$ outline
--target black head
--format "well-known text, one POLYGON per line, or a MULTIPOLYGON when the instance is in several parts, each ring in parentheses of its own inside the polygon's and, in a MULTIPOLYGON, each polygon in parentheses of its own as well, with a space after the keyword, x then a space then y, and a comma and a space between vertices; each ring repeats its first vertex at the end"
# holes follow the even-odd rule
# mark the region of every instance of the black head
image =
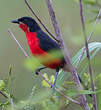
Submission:
POLYGON ((30 17, 23 17, 16 20, 13 20, 12 23, 18 23, 18 24, 22 23, 27 25, 29 29, 30 32, 35 32, 41 29, 40 27, 34 19, 30 17))

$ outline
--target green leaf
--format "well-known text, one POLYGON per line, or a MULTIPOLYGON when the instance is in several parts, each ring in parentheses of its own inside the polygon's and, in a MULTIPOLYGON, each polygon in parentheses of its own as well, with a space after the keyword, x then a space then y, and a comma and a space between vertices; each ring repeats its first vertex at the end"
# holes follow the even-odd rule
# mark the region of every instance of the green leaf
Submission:
MULTIPOLYGON (((96 1, 94 0, 82 0, 84 4, 89 5, 96 5, 96 1)), ((78 0, 73 0, 77 3, 80 1, 78 0)))
POLYGON ((90 108, 91 110, 93 108, 93 104, 91 103, 88 104, 88 105, 90 108))
POLYGON ((51 83, 53 84, 55 80, 55 76, 53 75, 51 75, 50 80, 51 83))
POLYGON ((90 10, 88 11, 96 14, 100 13, 99 12, 99 10, 96 10, 92 9, 94 10, 90 10))
POLYGON ((96 5, 96 1, 94 0, 83 0, 84 5, 85 4, 92 5, 96 5))
MULTIPOLYGON (((61 88, 62 85, 67 78, 70 77, 70 73, 65 72, 62 70, 60 70, 59 73, 57 80, 56 85, 58 88, 61 88)), ((89 49, 90 53, 93 52, 91 56, 91 58, 95 57, 97 53, 98 53, 101 48, 101 43, 99 42, 91 42, 93 43, 89 43, 89 49)), ((81 49, 80 50, 72 59, 72 62, 74 66, 77 62, 83 50, 83 48, 81 49)), ((87 63, 85 66, 84 64, 84 67, 81 72, 82 73, 84 73, 88 65, 87 63)), ((85 53, 81 61, 82 62, 85 58, 86 60, 86 53, 85 53)))
MULTIPOLYGON (((47 98, 48 100, 51 96, 52 92, 51 90, 47 88, 47 89, 41 91, 39 92, 38 90, 36 94, 33 95, 35 96, 29 97, 26 99, 20 101, 16 103, 14 103, 14 110, 34 110, 36 105, 39 104, 37 105, 41 105, 43 101, 47 101, 47 98)), ((10 105, 9 108, 8 106, 6 110, 11 110, 12 107, 10 105)))
POLYGON ((9 76, 11 76, 12 70, 12 65, 10 65, 9 68, 9 76))
MULTIPOLYGON (((100 51, 101 47, 101 42, 91 42, 93 43, 89 43, 88 47, 89 45, 89 51, 90 53, 96 49, 98 48, 100 51)), ((74 65, 78 62, 80 56, 83 51, 84 47, 81 49, 80 50, 72 59, 73 66, 74 65)), ((86 57, 86 53, 85 52, 81 61, 82 62, 86 57)), ((98 52, 98 51, 97 50, 97 52, 98 52)), ((96 56, 96 53, 95 54, 96 56)))
POLYGON ((101 73, 97 75, 94 79, 94 81, 97 81, 101 79, 101 73))
MULTIPOLYGON (((94 49, 96 50, 92 53, 90 58, 93 59, 96 55, 98 51, 99 53, 100 48, 96 48, 98 49, 94 49)), ((88 63, 86 63, 83 67, 83 68, 80 73, 80 75, 83 75, 86 70, 88 66, 88 63)))
POLYGON ((0 80, 0 90, 4 89, 5 87, 5 82, 2 80, 0 80))
POLYGON ((62 88, 61 87, 64 82, 70 75, 70 73, 69 72, 65 72, 62 70, 60 70, 58 76, 56 83, 56 85, 58 88, 62 88))
POLYGON ((67 90, 67 92, 66 92, 68 96, 75 96, 83 94, 87 95, 85 94, 96 94, 101 92, 101 90, 95 91, 95 92, 88 90, 79 90, 81 91, 73 90, 67 90))
MULTIPOLYGON (((44 80, 42 82, 42 86, 49 87, 51 86, 44 80)), ((45 72, 44 77, 49 81, 48 75, 47 75, 45 72)))

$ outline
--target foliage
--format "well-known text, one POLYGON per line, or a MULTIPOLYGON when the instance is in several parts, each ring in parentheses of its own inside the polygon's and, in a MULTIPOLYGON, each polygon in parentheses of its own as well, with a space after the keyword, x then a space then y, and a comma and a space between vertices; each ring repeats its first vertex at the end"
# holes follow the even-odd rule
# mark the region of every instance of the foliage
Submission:
MULTIPOLYGON (((46 110, 50 110, 55 108, 57 110, 60 106, 61 95, 53 89, 50 89, 50 87, 43 79, 42 81, 42 85, 44 89, 40 90, 40 93, 39 90, 37 87, 37 84, 36 86, 34 85, 31 92, 29 96, 22 100, 15 102, 17 101, 13 100, 14 102, 14 106, 13 104, 14 110, 32 110, 37 109, 46 110)), ((71 98, 76 97, 81 94, 100 94, 101 90, 100 91, 97 87, 96 92, 91 91, 91 89, 87 90, 78 91, 75 89, 74 88, 74 83, 72 81, 68 81, 65 79, 67 79, 72 75, 65 73, 61 70, 60 69, 59 74, 57 81, 56 86, 57 87, 61 90, 62 90, 64 86, 65 90, 63 92, 68 96, 73 97, 71 98), (68 86, 72 85, 72 87, 70 88, 66 87, 68 84, 68 86)), ((89 44, 89 48, 91 55, 93 55, 92 59, 96 55, 98 51, 96 51, 96 50, 101 48, 101 43, 99 42, 94 42, 89 44)), ((86 87, 90 87, 90 76, 86 73, 82 76, 84 84, 86 87)), ((83 49, 83 48, 73 57, 72 62, 73 60, 73 64, 76 64, 77 60, 81 54, 83 49)), ((4 104, 1 104, 2 107, 7 107, 7 110, 11 110, 10 100, 7 100, 4 104)), ((54 77, 52 74, 49 79, 49 77, 47 73, 44 73, 44 77, 50 82, 53 83, 54 81, 54 77)), ((6 93, 8 91, 6 86, 5 88, 5 85, 4 80, 1 80, 0 82, 0 86, 1 90, 5 89, 6 93)), ((30 59, 30 62, 28 66, 28 68, 32 69, 33 61, 31 57, 29 60, 28 58, 25 62, 26 68, 27 66, 27 60, 29 61, 30 59), (31 68, 29 66, 30 64, 31 68)), ((95 77, 95 81, 100 80, 100 73, 99 75, 95 77)), ((69 100, 65 100, 64 102, 66 106, 67 105, 71 102, 69 100), (68 104, 67 102, 68 101, 68 104)), ((82 61, 86 59, 86 54, 84 54, 82 61)), ((11 68, 10 66, 9 76, 11 77, 11 68)), ((37 66, 39 63, 39 62, 36 61, 36 62, 34 62, 37 66), (35 63, 37 62, 38 63, 38 64, 35 63)), ((11 94, 9 92, 8 94, 9 98, 10 99, 11 94)), ((92 105, 90 102, 89 105, 92 109, 92 105)), ((4 90, 3 92, 5 93, 4 90)), ((35 60, 37 60, 36 58, 35 60)))
MULTIPOLYGON (((2 101, 0 102, 0 106, 2 110, 52 110, 50 109, 58 110, 62 109, 63 110, 67 110, 67 109, 70 104, 72 105, 72 102, 60 95, 54 88, 50 88, 50 86, 45 80, 41 80, 41 86, 39 89, 38 84, 35 83, 31 89, 31 92, 25 98, 21 99, 18 100, 16 96, 9 90, 12 89, 12 88, 10 84, 14 82, 12 81, 16 78, 12 77, 12 68, 11 64, 9 68, 8 77, 5 79, 1 79, 0 82, 0 91, 6 96, 4 101, 2 101), (12 102, 13 100, 13 104, 12 102)), ((73 80, 72 82, 71 74, 63 71, 64 70, 60 70, 59 73, 56 84, 56 87, 64 93, 65 95, 70 97, 76 100, 79 100, 78 96, 81 94, 84 94, 88 96, 89 104, 89 106, 92 110, 93 106, 93 105, 89 96, 87 95, 90 94, 97 94, 98 98, 98 109, 100 110, 101 106, 101 73, 94 74, 94 80, 96 84, 95 88, 96 90, 95 92, 91 91, 91 87, 90 76, 87 70, 88 66, 87 62, 86 61, 86 54, 85 52, 78 68, 79 74, 83 82, 83 86, 84 90, 80 91, 77 91, 75 87, 73 80), (83 69, 81 67, 82 65, 83 69)), ((96 1, 98 0, 83 0, 83 3, 86 8, 89 7, 87 11, 88 12, 91 14, 91 12, 94 16, 88 20, 91 22, 87 22, 86 20, 87 26, 87 33, 91 31, 90 30, 92 27, 90 23, 92 23, 95 21, 96 17, 99 12, 100 4, 101 3, 96 1)), ((40 62, 47 62, 50 58, 53 62, 54 58, 46 56, 44 60, 43 59, 44 56, 38 57, 40 58, 30 57, 30 58, 25 60, 24 62, 25 68, 29 69, 29 71, 35 71, 38 67, 42 66, 40 62)), ((94 58, 95 58, 101 49, 101 42, 93 42, 89 43, 89 48, 91 59, 92 62, 94 58)), ((83 51, 84 47, 82 47, 74 56, 72 59, 72 62, 74 66, 76 65, 80 56, 83 51)), ((53 75, 49 75, 48 72, 43 72, 43 76, 52 84, 54 83, 55 76, 54 76, 52 71, 51 74, 53 75)), ((50 52, 52 55, 53 56, 59 58, 63 56, 60 52, 53 50, 54 51, 50 52)), ((99 23, 96 28, 95 30, 95 34, 101 34, 100 28, 101 30, 101 24, 99 23)), ((77 110, 83 110, 79 106, 77 110)), ((74 0, 76 4, 79 0, 74 0)), ((81 32, 80 35, 80 40, 78 41, 81 41, 81 32)))

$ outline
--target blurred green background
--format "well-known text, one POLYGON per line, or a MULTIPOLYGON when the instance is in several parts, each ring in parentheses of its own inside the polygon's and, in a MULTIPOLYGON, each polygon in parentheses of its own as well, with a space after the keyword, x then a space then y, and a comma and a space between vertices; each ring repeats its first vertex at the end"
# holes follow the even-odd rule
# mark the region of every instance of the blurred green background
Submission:
MULTIPOLYGON (((12 31, 13 31, 17 39, 23 46, 29 55, 31 55, 26 40, 24 32, 22 30, 18 28, 18 25, 14 24, 11 23, 11 20, 19 18, 25 16, 30 16, 34 18, 31 12, 30 12, 25 4, 24 0, 0 0, 0 79, 2 79, 8 76, 9 66, 10 65, 12 65, 13 69, 12 73, 15 78, 15 80, 12 85, 12 92, 16 95, 19 100, 19 98, 21 99, 27 96, 31 90, 32 86, 36 83, 40 83, 41 78, 33 74, 35 73, 26 69, 23 64, 25 58, 23 54, 19 48, 18 47, 16 43, 10 36, 8 32, 9 27, 12 31)), ((62 31, 63 36, 66 44, 69 50, 71 57, 73 57, 79 50, 84 44, 84 38, 83 40, 81 25, 79 11, 79 5, 73 0, 53 0, 53 4, 56 14, 58 22, 62 31)), ((50 18, 48 12, 45 0, 29 0, 31 5, 35 11, 44 23, 53 34, 54 32, 50 18)), ((93 60, 92 62, 93 68, 94 73, 96 74, 100 72, 101 70, 101 51, 93 60)), ((101 20, 98 25, 96 27, 94 34, 92 38, 92 41, 101 41, 101 20)), ((87 10, 89 9, 93 9, 98 7, 85 6, 84 9, 86 22, 95 17, 96 17, 96 14, 93 14, 87 10)), ((90 32, 92 27, 92 23, 88 23, 87 26, 87 34, 88 36, 90 32)))

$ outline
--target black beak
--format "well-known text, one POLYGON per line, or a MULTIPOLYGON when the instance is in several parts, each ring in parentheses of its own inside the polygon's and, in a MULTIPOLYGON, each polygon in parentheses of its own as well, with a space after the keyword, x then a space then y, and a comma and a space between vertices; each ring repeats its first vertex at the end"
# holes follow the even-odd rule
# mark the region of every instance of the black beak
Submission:
POLYGON ((13 20, 10 22, 19 24, 19 21, 17 20, 13 20))

